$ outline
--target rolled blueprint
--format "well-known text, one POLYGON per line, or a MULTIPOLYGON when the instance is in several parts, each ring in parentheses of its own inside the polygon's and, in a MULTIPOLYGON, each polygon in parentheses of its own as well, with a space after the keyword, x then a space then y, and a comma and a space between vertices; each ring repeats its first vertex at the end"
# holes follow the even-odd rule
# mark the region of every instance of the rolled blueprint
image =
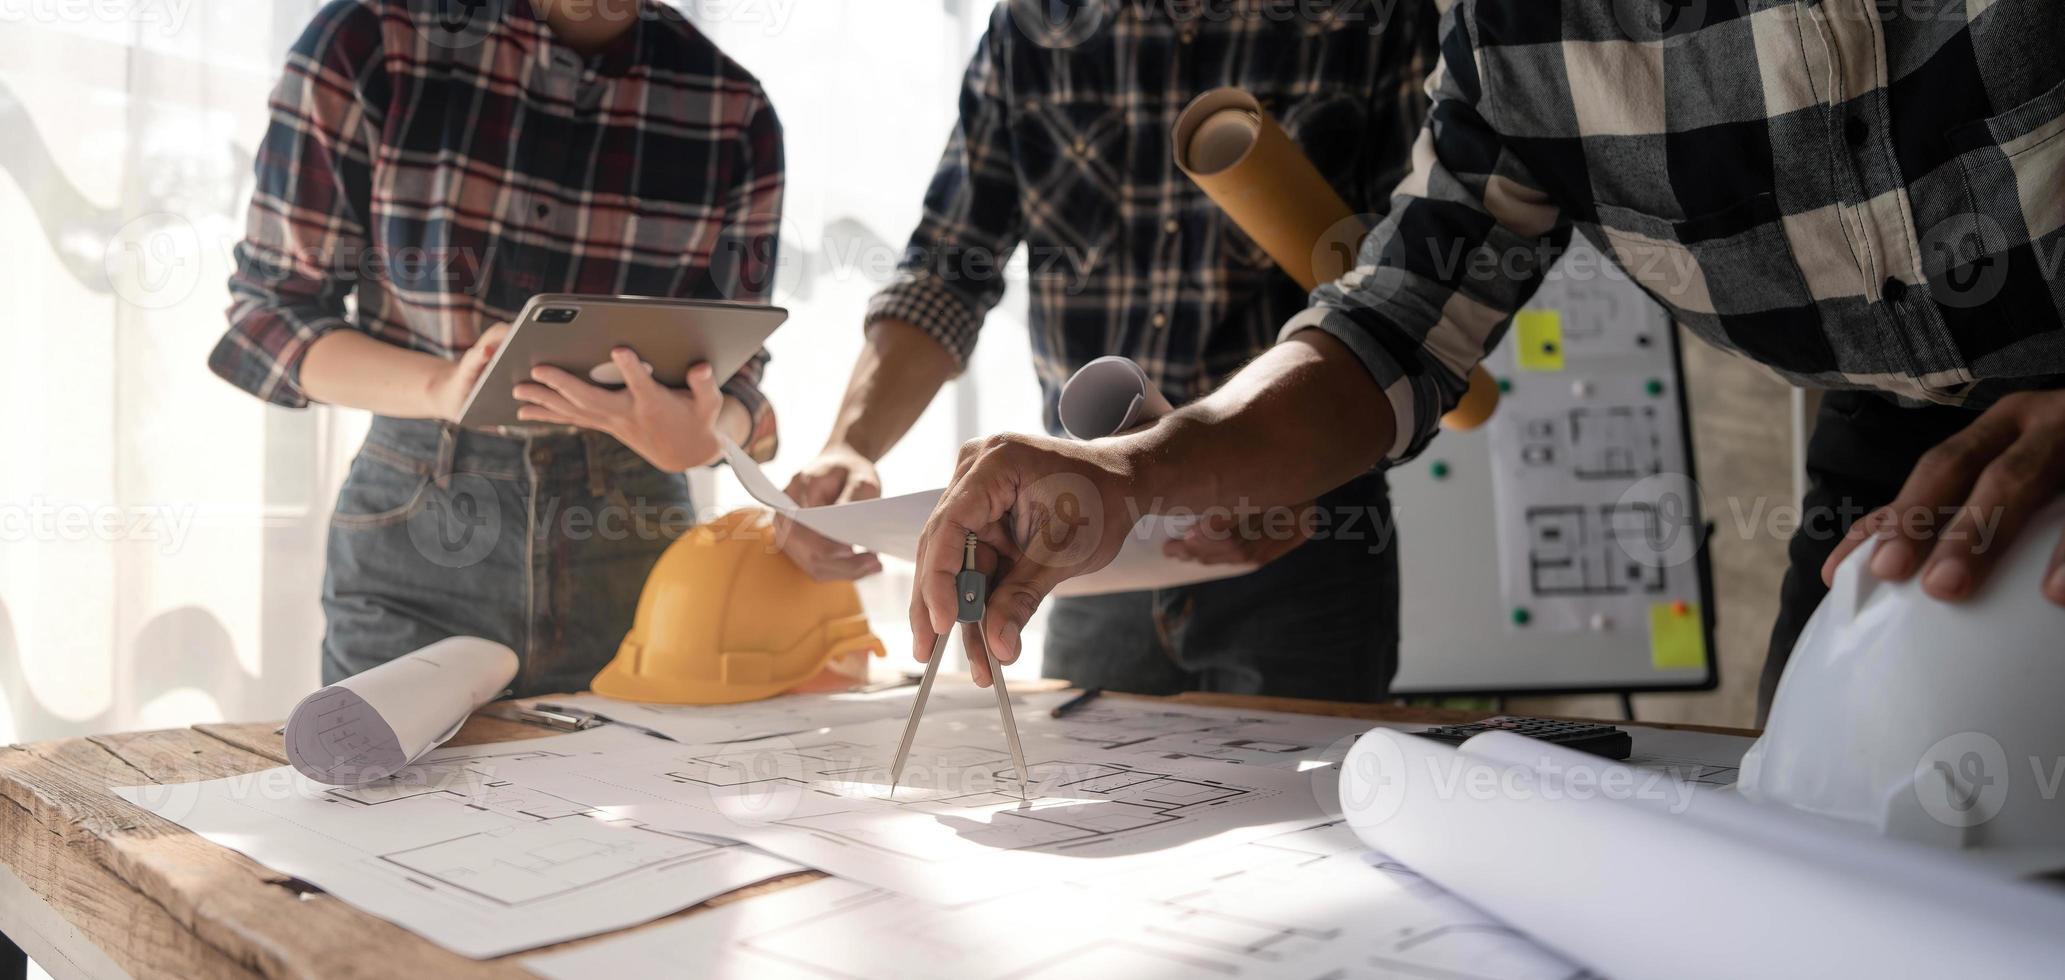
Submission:
POLYGON ((1698 787, 1508 733, 1486 733, 1457 748, 1379 728, 1360 738, 1343 763, 1340 800, 1351 825, 1364 842, 1599 973, 1627 980, 1645 977, 1699 978, 1869 976, 2045 976, 2065 959, 2065 896, 1951 854, 1877 838, 1792 813, 1756 806, 1729 791, 1698 787))
POLYGON ((357 785, 390 776, 454 736, 473 711, 503 694, 519 669, 517 654, 502 644, 475 637, 451 637, 322 689, 302 700, 291 712, 284 733, 288 761, 303 775, 325 785, 357 785))
POLYGON ((1075 373, 1062 388, 1058 405, 1059 418, 1065 430, 1077 440, 1090 440, 1118 434, 1148 423, 1174 410, 1157 386, 1137 363, 1121 356, 1105 356, 1091 361, 1075 373))
MULTIPOLYGON (((1308 291, 1351 272, 1360 242, 1368 230, 1291 138, 1253 96, 1239 88, 1219 88, 1200 95, 1180 115, 1173 134, 1178 166, 1297 283, 1308 291)), ((1481 366, 1470 374, 1468 391, 1442 422, 1449 429, 1472 429, 1486 421, 1498 403, 1497 385, 1481 366)))

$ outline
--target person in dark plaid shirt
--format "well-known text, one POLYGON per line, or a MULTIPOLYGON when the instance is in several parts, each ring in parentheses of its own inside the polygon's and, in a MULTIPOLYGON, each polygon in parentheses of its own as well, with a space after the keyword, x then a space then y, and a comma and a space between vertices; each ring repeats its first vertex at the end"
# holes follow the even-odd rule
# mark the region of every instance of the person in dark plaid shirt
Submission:
POLYGON ((615 353, 631 384, 615 391, 545 366, 516 389, 527 425, 500 432, 460 431, 453 423, 516 313, 537 293, 625 294, 764 302, 770 293, 784 172, 780 124, 760 84, 671 9, 649 1, 599 4, 554 0, 338 0, 323 8, 291 50, 259 152, 246 239, 237 247, 229 330, 209 358, 212 371, 270 403, 298 409, 314 400, 370 410, 377 416, 337 500, 327 555, 323 673, 327 683, 457 633, 501 640, 522 656, 518 692, 579 691, 616 651, 651 563, 694 517, 683 471, 717 459, 720 431, 769 459, 775 444, 773 413, 756 386, 768 359, 764 351, 720 388, 704 367, 679 391, 651 383, 632 350, 615 353))
MULTIPOLYGON (((1235 84, 1262 98, 1351 206, 1378 211, 1406 167, 1408 148, 1425 112, 1423 81, 1433 62, 1433 8, 1428 2, 1189 3, 1013 0, 999 4, 967 70, 958 117, 899 272, 867 310, 869 340, 825 451, 798 474, 788 491, 806 505, 878 494, 874 463, 912 424, 941 386, 966 366, 984 320, 1006 290, 1002 268, 1017 251, 1029 272, 1031 345, 1049 430, 1057 433, 1058 388, 1076 369, 1105 354, 1131 357, 1176 405, 1198 398, 1270 345, 1282 321, 1304 306, 1306 294, 1175 167, 1171 131, 1182 108, 1207 89, 1235 84)), ((1198 586, 1062 601, 1048 623, 1044 672, 1083 686, 1159 694, 1195 689, 1361 700, 1382 698, 1396 669, 1397 575, 1383 476, 1353 473, 1314 493, 1320 504, 1362 514, 1366 533, 1297 547, 1241 536, 1231 528, 1201 530, 1178 549, 1198 561, 1275 560, 1250 576, 1198 586)), ((790 554, 820 577, 847 577, 875 571, 875 558, 832 545, 798 528, 788 536, 790 554)))
MULTIPOLYGON (((1371 465, 1417 454, 1573 231, 1599 246, 1691 331, 1799 383, 1833 388, 1809 453, 1811 533, 1796 534, 1765 694, 1840 557, 1875 533, 1885 538, 1871 569, 1886 579, 1919 575, 1927 593, 1952 602, 1973 594, 2013 532, 2065 482, 2065 120, 2065 7, 2049 0, 1917 0, 1893 6, 1856 0, 1461 0, 1445 15, 1430 118, 1386 220, 1362 243, 1358 269, 1315 292, 1312 308, 1287 320, 1279 345, 1207 398, 1140 435, 1077 447, 1030 439, 1000 439, 965 462, 923 541, 913 616, 922 650, 952 602, 939 577, 964 527, 988 528, 1014 508, 1038 513, 1040 476, 1064 470, 1095 480, 1107 496, 1105 538, 1088 563, 1061 569, 1022 562, 1001 580, 997 633, 1015 654, 1015 622, 1059 581, 1109 560, 1128 498, 1193 508, 1296 500, 1371 465)), ((2060 547, 2044 592, 2065 606, 2065 547, 2060 547)))

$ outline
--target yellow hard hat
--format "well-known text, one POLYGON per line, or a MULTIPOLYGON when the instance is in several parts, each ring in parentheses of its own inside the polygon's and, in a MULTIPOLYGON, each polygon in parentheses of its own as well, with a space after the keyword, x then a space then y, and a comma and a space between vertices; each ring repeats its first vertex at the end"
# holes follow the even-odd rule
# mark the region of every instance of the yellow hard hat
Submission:
POLYGON ((762 699, 809 684, 832 664, 843 666, 842 679, 865 674, 866 653, 887 656, 882 642, 870 632, 855 586, 850 582, 821 582, 813 580, 778 549, 776 533, 765 511, 745 508, 693 529, 665 550, 645 583, 632 627, 614 659, 592 682, 595 693, 624 700, 680 704, 722 704, 762 699))

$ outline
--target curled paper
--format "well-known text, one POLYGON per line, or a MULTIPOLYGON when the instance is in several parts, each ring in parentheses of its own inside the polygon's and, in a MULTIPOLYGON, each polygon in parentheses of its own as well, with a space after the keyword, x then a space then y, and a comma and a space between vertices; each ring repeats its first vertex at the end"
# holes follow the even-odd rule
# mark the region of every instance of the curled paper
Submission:
POLYGON ((1077 440, 1090 440, 1118 434, 1148 423, 1174 410, 1156 385, 1137 363, 1121 356, 1104 356, 1091 361, 1076 372, 1063 387, 1059 398, 1058 413, 1064 429, 1077 440))
POLYGON ((358 785, 392 775, 455 735, 473 711, 503 694, 519 669, 517 655, 504 645, 476 637, 452 637, 319 690, 301 701, 290 714, 285 731, 285 751, 292 766, 307 778, 330 786, 358 785))
MULTIPOLYGON (((1242 89, 1227 87, 1200 94, 1180 115, 1173 133, 1178 166, 1300 286, 1309 291, 1322 282, 1336 280, 1353 269, 1358 248, 1368 229, 1259 101, 1242 89)), ((1497 384, 1481 366, 1472 369, 1467 392, 1442 422, 1449 429, 1472 429, 1486 421, 1498 404, 1497 384)))
POLYGON ((1484 733, 1457 747, 1378 728, 1360 738, 1342 763, 1339 796, 1349 824, 1364 842, 1551 947, 1607 976, 1692 978, 1871 976, 2047 976, 2065 956, 2065 897, 1956 855, 1873 837, 1797 814, 1756 806, 1730 791, 1698 786, 1505 732, 1484 733), (1685 944, 1692 936, 1707 938, 1693 954, 1685 944))

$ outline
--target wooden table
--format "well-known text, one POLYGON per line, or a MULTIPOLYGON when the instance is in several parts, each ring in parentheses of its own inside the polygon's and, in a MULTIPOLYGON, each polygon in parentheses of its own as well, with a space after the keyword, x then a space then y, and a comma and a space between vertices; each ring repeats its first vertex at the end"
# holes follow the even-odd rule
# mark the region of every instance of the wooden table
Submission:
MULTIPOLYGON (((303 885, 112 796, 109 787, 213 779, 282 765, 286 762, 276 724, 230 724, 60 740, 0 748, 0 934, 0 980, 21 976, 24 953, 57 977, 399 977, 528 977, 514 962, 538 950, 482 961, 470 960, 303 885)), ((1177 703, 1285 711, 1401 722, 1450 723, 1476 719, 1481 714, 1419 708, 1196 694, 1167 699, 1177 703)), ((482 714, 471 719, 451 744, 478 744, 550 736, 556 731, 482 714)), ((676 914, 683 915, 822 877, 805 872, 742 889, 676 914)))

